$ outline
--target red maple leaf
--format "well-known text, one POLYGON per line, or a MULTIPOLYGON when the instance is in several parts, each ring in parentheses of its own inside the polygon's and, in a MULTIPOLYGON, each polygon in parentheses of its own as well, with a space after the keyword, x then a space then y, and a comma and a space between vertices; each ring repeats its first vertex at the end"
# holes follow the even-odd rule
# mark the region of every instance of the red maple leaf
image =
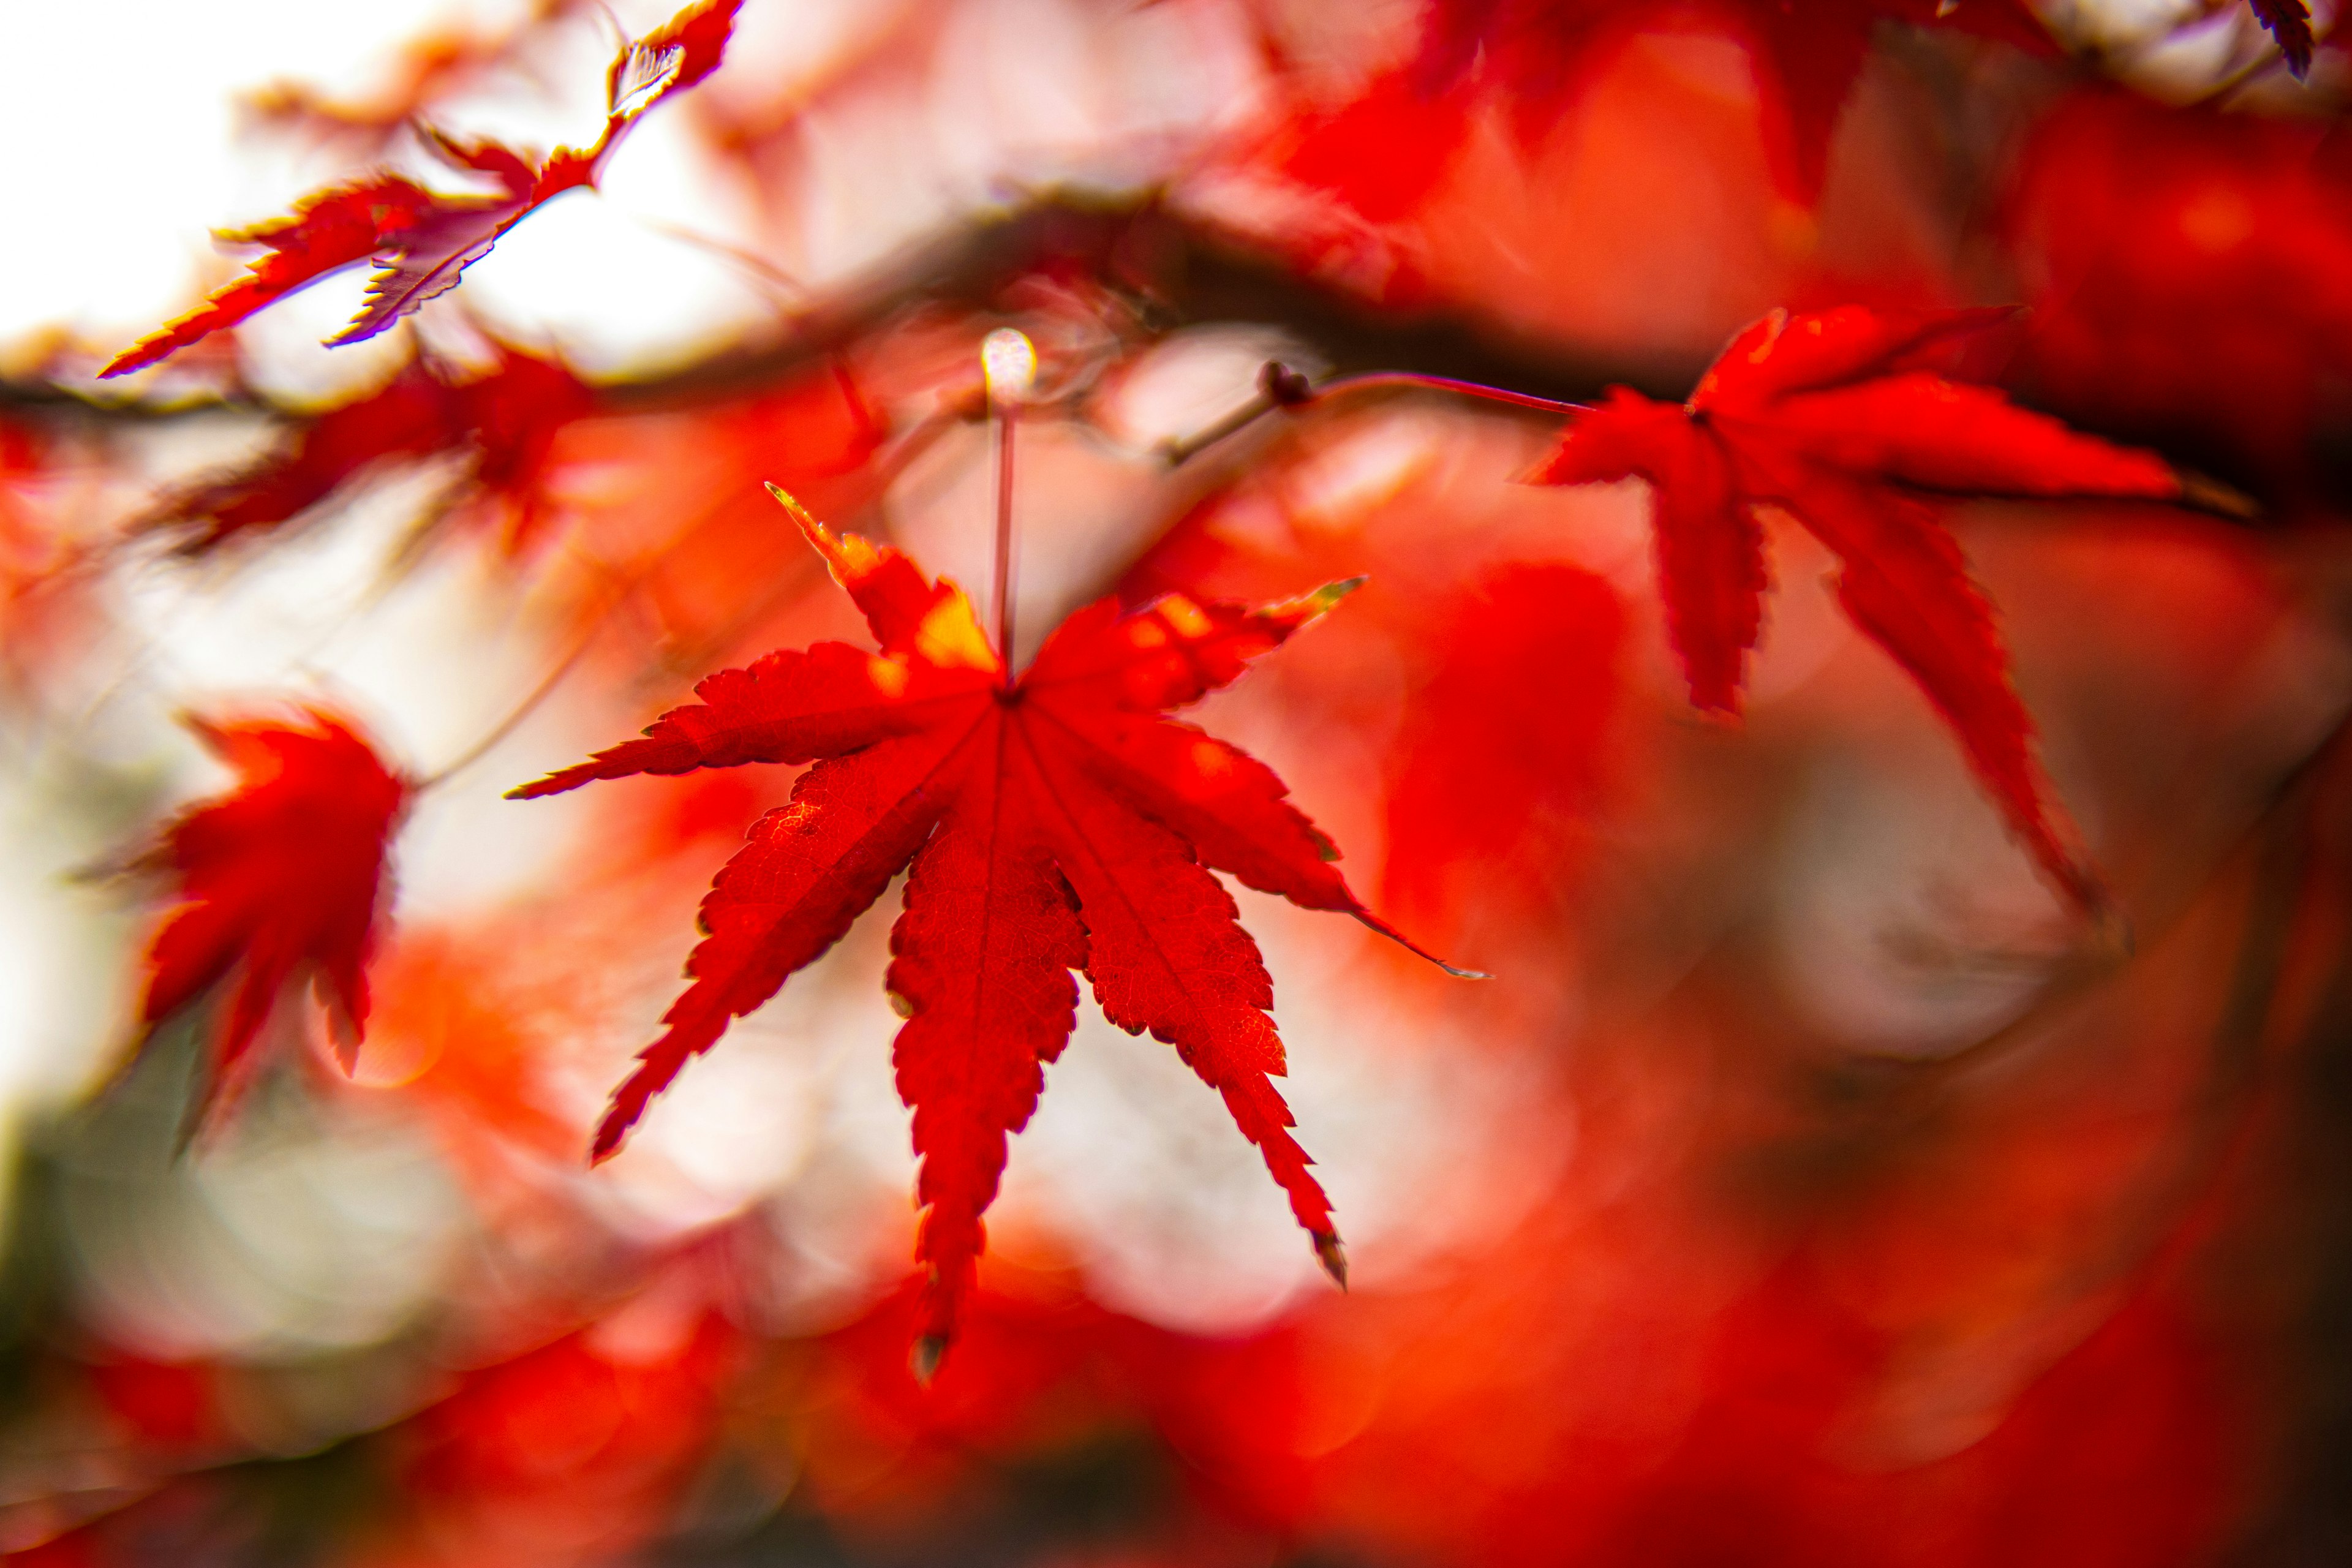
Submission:
POLYGON ((218 237, 226 243, 265 245, 268 252, 198 307, 118 353, 98 374, 106 378, 142 368, 328 275, 364 259, 376 264, 360 312, 330 343, 345 344, 374 336, 457 283, 463 270, 522 218, 564 192, 593 184, 625 133, 643 111, 669 93, 696 84, 719 65, 741 0, 702 0, 652 34, 625 47, 608 68, 607 118, 598 138, 585 150, 561 146, 539 163, 496 142, 459 142, 429 127, 420 127, 427 148, 453 168, 488 177, 501 189, 495 195, 453 195, 433 192, 403 176, 389 174, 319 192, 298 202, 291 216, 218 237))
POLYGON ((1307 908, 1346 912, 1391 936, 1330 864, 1336 853, 1255 758, 1163 713, 1223 686, 1339 600, 1348 584, 1260 610, 1168 596, 1128 615, 1105 599, 1066 620, 1016 681, 980 629, 961 589, 855 535, 835 536, 779 492, 872 626, 879 655, 830 641, 715 674, 636 739, 510 793, 518 799, 551 795, 594 780, 758 763, 813 763, 787 805, 761 817, 705 899, 687 988, 612 1101, 593 1145, 602 1160, 684 1065, 836 941, 911 861, 887 985, 906 1020, 894 1048, 899 1092, 913 1110, 923 1221, 918 1255, 929 1270, 916 1365, 926 1375, 952 1337, 1013 1133, 1024 1126, 1073 1026, 1078 968, 1111 1022, 1173 1044, 1257 1146, 1329 1271, 1345 1274, 1328 1205, 1269 1077, 1285 1071, 1267 970, 1213 867, 1307 908))
POLYGON ((1927 498, 1932 495, 2181 499, 2184 482, 2158 458, 2074 432, 2055 419, 2014 407, 1994 388, 1956 383, 1915 366, 1938 342, 2009 317, 2007 310, 1883 313, 1852 306, 1812 316, 1775 311, 1739 332, 1682 405, 1659 403, 1618 386, 1601 407, 1575 416, 1556 451, 1529 477, 1542 483, 1576 483, 1640 477, 1650 482, 1668 633, 1699 708, 1736 713, 1747 656, 1757 641, 1767 574, 1759 506, 1793 516, 1841 558, 1840 600, 1851 620, 1911 674, 1958 736, 1969 760, 2042 868, 2085 910, 2104 901, 2095 875, 2072 851, 2032 748, 2032 723, 2013 688, 1991 609, 1927 498))
POLYGON ((542 480, 557 431, 592 410, 595 393, 562 364, 504 347, 489 374, 460 381, 426 360, 413 363, 378 391, 319 416, 300 428, 288 447, 243 468, 204 480, 167 497, 142 526, 179 534, 181 553, 201 555, 232 538, 275 528, 303 515, 380 462, 459 451, 470 458, 475 490, 505 504, 507 548, 514 552, 528 543, 545 508, 542 480))
POLYGON ((347 722, 312 708, 296 718, 186 721, 207 747, 239 774, 235 788, 184 812, 135 867, 170 873, 181 900, 161 922, 146 950, 148 979, 139 1015, 147 1032, 233 976, 235 984, 214 1025, 203 1104, 220 1089, 257 1036, 283 988, 307 968, 335 1018, 338 1055, 350 1068, 370 1010, 365 970, 378 928, 386 842, 411 794, 411 784, 386 764, 347 722))

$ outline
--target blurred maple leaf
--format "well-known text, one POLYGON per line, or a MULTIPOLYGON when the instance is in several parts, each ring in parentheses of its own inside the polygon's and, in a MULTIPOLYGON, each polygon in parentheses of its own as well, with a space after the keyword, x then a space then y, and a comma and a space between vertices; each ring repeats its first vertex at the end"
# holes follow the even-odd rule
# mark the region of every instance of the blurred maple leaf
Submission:
POLYGON ((1581 859, 1575 825, 1589 809, 1612 761, 1611 729, 1619 700, 1619 659, 1627 619, 1617 594, 1604 579, 1572 565, 1516 562, 1486 574, 1472 591, 1455 596, 1420 640, 1433 652, 1427 679, 1405 706, 1391 756, 1383 897, 1426 931, 1458 926, 1467 910, 1507 910, 1508 919, 1525 922, 1529 904, 1555 900, 1581 859))
POLYGON ((181 900, 159 925, 146 951, 148 980, 139 1016, 147 1033, 232 976, 235 987, 215 1026, 198 1112, 222 1089, 267 1020, 281 991, 307 967, 334 1016, 338 1055, 347 1070, 355 1059, 370 1008, 366 965, 377 937, 387 840, 413 789, 345 721, 308 708, 298 718, 214 721, 191 716, 188 727, 239 776, 234 789, 184 811, 133 868, 169 872, 181 900))
MULTIPOLYGON (((1430 8, 1417 57, 1401 72, 1376 79, 1358 109, 1314 120, 1294 133, 1306 141, 1286 161, 1295 177, 1332 189, 1372 221, 1385 221, 1411 206, 1443 173, 1486 94, 1500 94, 1526 141, 1546 131, 1582 89, 1612 47, 1660 24, 1661 6, 1624 0, 1438 0, 1430 8)), ((1882 22, 1955 26, 2042 54, 2052 47, 2040 20, 2019 0, 1714 0, 1693 14, 1721 27, 1744 46, 1753 63, 1767 157, 1781 193, 1810 206, 1820 194, 1832 133, 1882 22)))
POLYGON ((16 701, 33 695, 38 677, 80 648, 101 620, 92 551, 63 526, 52 496, 65 465, 54 431, 0 416, 0 695, 16 701))
POLYGON ((247 274, 214 292, 200 306, 120 353, 98 373, 105 378, 148 366, 325 276, 364 259, 376 264, 361 311, 330 343, 345 344, 373 337, 456 284, 462 272, 520 219, 564 192, 593 184, 636 117, 672 91, 695 85, 719 65, 741 0, 705 0, 622 50, 607 71, 607 119, 597 139, 584 150, 561 146, 539 163, 494 141, 458 142, 428 126, 420 128, 427 148, 454 169, 490 178, 502 189, 497 195, 444 195, 394 174, 329 189, 299 200, 290 216, 219 237, 227 243, 264 245, 269 252, 250 265, 247 274))
POLYGON ((1272 1076, 1285 1070, 1266 969, 1212 867, 1306 908, 1345 912, 1393 937, 1345 885, 1328 843, 1293 805, 1275 774, 1244 752, 1161 715, 1222 686, 1339 601, 1348 584, 1258 610, 1171 596, 1128 615, 1105 599, 1066 620, 1017 681, 981 631, 961 589, 855 535, 836 536, 786 500, 873 628, 880 656, 829 642, 713 675, 638 739, 509 793, 543 797, 594 780, 758 763, 815 763, 714 880, 688 969, 692 981, 606 1111, 593 1152, 604 1158, 683 1066, 833 943, 911 860, 887 984, 907 1022, 895 1046, 898 1089, 914 1110, 924 1221, 918 1253, 929 1270, 916 1357, 926 1377, 953 1336, 1013 1132, 1024 1126, 1074 1023, 1074 969, 1084 969, 1112 1023, 1173 1043, 1259 1149, 1329 1272, 1345 1278, 1338 1235, 1272 1076))
POLYGON ((205 480, 168 497, 143 526, 179 534, 182 553, 202 554, 231 539, 276 527, 303 515, 382 461, 462 450, 470 456, 475 486, 506 503, 505 544, 511 553, 528 545, 545 510, 541 483, 556 433, 593 407, 594 391, 560 363, 501 346, 496 366, 486 375, 461 381, 426 360, 414 362, 377 392, 321 414, 301 428, 287 449, 232 473, 205 480))
POLYGON ((1650 483, 1669 635, 1699 708, 1736 714, 1748 652, 1757 644, 1767 573, 1759 505, 1786 510, 1840 557, 1839 599, 1852 621, 1911 674, 1958 737, 1969 760, 2042 868, 2084 909, 2104 900, 2094 873, 2069 848, 2032 748, 2032 722, 2014 689, 1990 608, 1927 495, 2182 499, 2184 481, 2158 458, 2074 432, 2055 419, 2012 406, 1997 389, 1955 383, 1916 366, 1942 340, 2009 318, 2007 310, 1882 313, 1852 306, 1812 316, 1775 311, 1740 331, 1682 405, 1659 403, 1618 386, 1601 407, 1574 416, 1559 447, 1530 478, 1549 484, 1643 479, 1650 483))
MULTIPOLYGON (((713 1312, 664 1323, 662 1304, 639 1302, 633 1325, 626 1307, 604 1321, 507 1360, 466 1372, 451 1394, 394 1428, 387 1436, 409 1508, 398 1531, 431 1540, 531 1543, 586 1535, 609 1552, 621 1542, 655 1533, 719 1428, 728 1381, 741 1356, 742 1336, 713 1312)), ((392 1561, 435 1561, 436 1552, 392 1561)))
POLYGON ((2343 366, 2352 361, 2352 176, 2343 137, 2326 121, 2160 106, 2119 90, 2095 90, 2071 96, 2033 132, 2005 207, 2004 227, 2033 289, 2033 309, 2017 371, 2038 398, 2116 424, 2144 438, 2189 442, 2232 464, 2252 463, 2264 479, 2293 489, 2311 483, 2317 430, 2344 420, 2343 366))

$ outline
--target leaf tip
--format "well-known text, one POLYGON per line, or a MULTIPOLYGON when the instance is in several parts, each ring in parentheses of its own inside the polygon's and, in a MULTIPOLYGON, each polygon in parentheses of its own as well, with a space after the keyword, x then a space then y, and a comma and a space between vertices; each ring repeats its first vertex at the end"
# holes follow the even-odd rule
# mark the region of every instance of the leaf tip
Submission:
POLYGON ((927 1333, 917 1337, 910 1349, 908 1362, 910 1373, 919 1386, 928 1388, 931 1384, 945 1355, 949 1342, 945 1336, 938 1333, 927 1333))
POLYGON ((379 310, 374 300, 371 297, 352 320, 335 334, 321 341, 321 346, 330 348, 350 346, 380 335, 414 309, 385 310, 379 310))
POLYGON ((589 781, 572 776, 583 770, 576 766, 547 774, 540 778, 516 785, 503 793, 502 798, 509 800, 531 800, 563 792, 589 781))
POLYGON ((623 1142, 632 1119, 624 1118, 617 1105, 609 1110, 596 1131, 589 1153, 588 1163, 592 1169, 604 1163, 616 1152, 623 1142))
POLYGON ((362 1028, 339 1009, 330 1009, 332 1050, 336 1062, 347 1078, 355 1077, 363 1035, 362 1028))
POLYGON ((1327 584, 1296 598, 1268 606, 1264 615, 1285 623, 1292 629, 1300 628, 1318 619, 1369 583, 1369 575, 1360 575, 1327 584))
POLYGON ((1314 1249, 1319 1264, 1342 1291, 1347 1291, 1349 1285, 1348 1259, 1343 1243, 1335 1231, 1318 1231, 1311 1233, 1314 1249))
POLYGON ((1455 978, 1475 980, 1493 978, 1489 973, 1455 966, 1420 946, 1386 921, 1366 909, 1359 907, 1349 910, 1360 922, 1455 978))
POLYGON ((841 542, 824 524, 814 517, 793 494, 773 481, 766 481, 766 488, 769 493, 791 516, 813 548, 824 557, 838 577, 846 567, 846 560, 841 542))
POLYGON ((2133 921, 2096 868, 2082 856, 2060 850, 2055 863, 2045 862, 2045 868, 2063 897, 2084 923, 2093 950, 2116 961, 2129 957, 2135 952, 2136 936, 2133 921))
POLYGON ((2249 521, 2260 515, 2261 508, 2253 499, 2226 483, 2190 470, 2175 470, 2180 502, 2189 507, 2241 521, 2249 521))
POLYGON ((2087 911, 2092 925, 2091 942, 2093 952, 2111 962, 2119 963, 2132 958, 2137 952, 2137 931, 2129 914, 2110 896, 2087 911))
POLYGON ((1355 576, 1328 584, 1308 596, 1319 608, 1328 609, 1369 584, 1369 574, 1360 574, 1355 576))

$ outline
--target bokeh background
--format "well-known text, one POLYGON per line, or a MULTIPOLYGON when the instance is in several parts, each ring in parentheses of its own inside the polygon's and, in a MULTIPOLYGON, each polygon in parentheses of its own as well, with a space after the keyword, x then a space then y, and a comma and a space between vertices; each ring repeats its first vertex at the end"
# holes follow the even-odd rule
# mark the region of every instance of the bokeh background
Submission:
POLYGON ((359 303, 348 271, 125 384, 95 367, 238 268, 206 238, 371 165, 425 168, 412 119, 541 148, 593 132, 614 37, 660 24, 663 5, 224 4, 11 6, 12 84, 0 110, 0 1552, 40 1564, 2038 1564, 2340 1563, 2352 1552, 2352 778, 2340 733, 2352 696, 2352 179, 2338 54, 2294 79, 2245 6, 2180 0, 1569 4, 1484 0, 747 0, 724 68, 637 126, 603 186, 535 214, 410 324, 355 348, 320 348, 359 303), (583 1158, 601 1102, 673 996, 700 893, 789 769, 634 779, 526 805, 500 792, 636 730, 709 669, 859 627, 761 481, 976 588, 987 582, 992 481, 975 350, 1008 324, 1037 342, 1049 403, 1023 429, 1018 594, 1027 638, 1100 594, 1276 598, 1363 574, 1370 584, 1200 712, 1283 774, 1374 904, 1488 982, 1456 983, 1348 922, 1238 893, 1275 975, 1293 1102, 1350 1247, 1352 1291, 1329 1287, 1250 1147, 1168 1048, 1083 1015, 994 1208, 971 1331, 929 1391, 908 1377, 913 1155, 890 1077, 886 906, 687 1072, 607 1166, 583 1158), (1951 519, 2000 612, 2051 772, 2129 921, 2089 930, 2036 878, 1918 691, 1837 614, 1820 547, 1785 528, 1744 725, 1700 720, 1664 647, 1643 488, 1517 485, 1557 431, 1544 417, 1402 391, 1260 420, 1176 463, 1167 450, 1249 404, 1261 364, 1447 374, 1580 398, 1613 381, 1679 396, 1731 331, 1770 307, 2025 303, 1970 367, 2032 405, 2223 479, 2262 502, 2252 521, 2144 505, 1956 505, 1951 519), (296 701, 349 713, 428 790, 401 828, 368 1040, 348 1079, 308 997, 289 991, 226 1113, 190 1130, 201 1015, 133 1049, 141 951, 166 900, 121 868, 174 811, 226 781, 176 718, 296 701), (443 424, 385 438, 386 392, 418 375, 484 391, 443 424))

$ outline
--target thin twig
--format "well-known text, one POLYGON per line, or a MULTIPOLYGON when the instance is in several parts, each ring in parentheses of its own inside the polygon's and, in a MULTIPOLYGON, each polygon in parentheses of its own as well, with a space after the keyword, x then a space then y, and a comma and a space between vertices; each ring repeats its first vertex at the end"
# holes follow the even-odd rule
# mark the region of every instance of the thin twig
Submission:
POLYGON ((603 630, 608 616, 627 595, 634 584, 625 588, 590 624, 567 652, 509 713, 468 747, 435 772, 414 782, 411 792, 418 795, 436 787, 483 758, 526 720, 555 689, 581 661, 603 630))
POLYGON ((1171 468, 1181 466, 1202 451, 1242 431, 1262 417, 1283 405, 1261 394, 1214 424, 1188 437, 1169 438, 1158 447, 1160 458, 1171 468))
POLYGON ((724 514, 730 499, 723 490, 697 514, 693 521, 617 578, 608 601, 595 615, 582 636, 531 691, 490 731, 439 769, 415 783, 413 788, 419 792, 437 785, 479 759, 504 739, 570 674, 601 633, 609 616, 646 584, 671 557, 724 514))
POLYGON ((1385 371, 1349 376, 1328 383, 1314 391, 1315 400, 1366 390, 1398 389, 1429 390, 1549 413, 1570 414, 1589 411, 1589 405, 1538 396, 1475 382, 1419 373, 1385 371))
POLYGON ((1346 376, 1313 388, 1301 374, 1280 363, 1269 361, 1260 375, 1260 391, 1252 400, 1201 432, 1161 443, 1160 454, 1171 467, 1179 466, 1203 450, 1240 432, 1271 412, 1326 405, 1331 400, 1367 391, 1409 390, 1435 392, 1546 413, 1572 414, 1588 410, 1589 405, 1537 396, 1486 384, 1421 373, 1385 371, 1346 376))

